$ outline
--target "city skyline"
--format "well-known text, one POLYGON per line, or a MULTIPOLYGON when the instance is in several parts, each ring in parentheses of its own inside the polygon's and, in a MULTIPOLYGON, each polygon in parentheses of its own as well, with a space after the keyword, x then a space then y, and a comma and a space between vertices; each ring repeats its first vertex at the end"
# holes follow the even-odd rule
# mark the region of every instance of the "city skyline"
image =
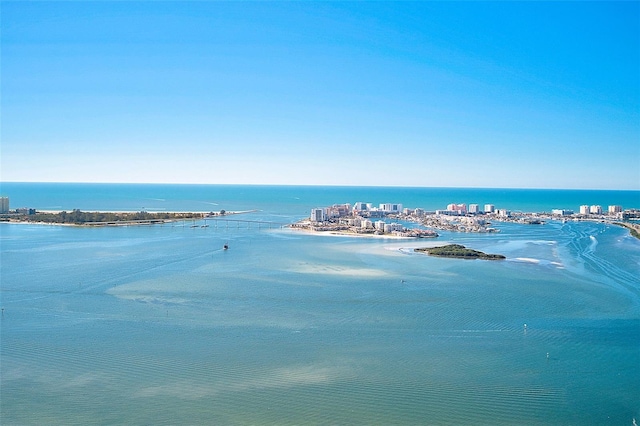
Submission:
POLYGON ((2 3, 2 138, 1 181, 333 185, 601 189, 640 190, 640 3, 636 2, 273 2, 7 2, 2 3))

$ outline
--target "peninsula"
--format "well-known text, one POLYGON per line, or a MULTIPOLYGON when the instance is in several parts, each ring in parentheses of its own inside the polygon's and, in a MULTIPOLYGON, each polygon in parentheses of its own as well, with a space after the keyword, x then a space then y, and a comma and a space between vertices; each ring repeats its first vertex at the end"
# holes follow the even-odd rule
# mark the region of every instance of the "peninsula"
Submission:
POLYGON ((515 212, 501 208, 497 208, 492 204, 485 204, 482 210, 478 204, 448 204, 445 209, 430 211, 420 208, 405 208, 399 203, 383 203, 376 207, 371 203, 357 202, 353 204, 335 204, 328 207, 311 209, 310 216, 289 226, 293 229, 305 230, 336 235, 352 235, 365 236, 369 235, 411 237, 438 237, 436 230, 452 232, 479 233, 493 233, 501 231, 492 226, 492 222, 506 222, 529 225, 543 225, 549 221, 595 221, 614 224, 628 228, 633 236, 640 238, 640 225, 633 222, 640 219, 640 209, 624 209, 618 205, 609 205, 606 213, 600 205, 580 205, 580 213, 565 209, 554 209, 550 212, 529 213, 515 212), (407 222, 415 222, 418 226, 411 226, 407 222))
POLYGON ((196 220, 223 216, 240 213, 241 212, 229 212, 225 211, 205 213, 199 212, 148 212, 144 211, 136 212, 87 212, 75 209, 70 212, 65 211, 55 212, 45 212, 29 209, 29 211, 0 215, 0 221, 9 222, 35 223, 59 225, 94 226, 107 226, 140 225, 158 224, 186 220, 196 220))
POLYGON ((428 248, 417 248, 413 250, 416 252, 423 252, 431 256, 442 257, 468 259, 500 260, 507 258, 505 256, 497 254, 487 254, 477 250, 469 249, 462 245, 456 244, 450 244, 450 245, 428 248))

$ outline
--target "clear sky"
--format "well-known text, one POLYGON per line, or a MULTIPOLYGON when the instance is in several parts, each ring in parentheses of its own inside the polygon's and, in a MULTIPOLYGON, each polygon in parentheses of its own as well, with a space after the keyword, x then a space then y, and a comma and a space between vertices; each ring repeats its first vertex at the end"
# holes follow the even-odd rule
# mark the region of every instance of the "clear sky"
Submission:
POLYGON ((162 2, 23 2, 1 1, 1 181, 221 183, 556 188, 640 189, 640 2, 162 2))

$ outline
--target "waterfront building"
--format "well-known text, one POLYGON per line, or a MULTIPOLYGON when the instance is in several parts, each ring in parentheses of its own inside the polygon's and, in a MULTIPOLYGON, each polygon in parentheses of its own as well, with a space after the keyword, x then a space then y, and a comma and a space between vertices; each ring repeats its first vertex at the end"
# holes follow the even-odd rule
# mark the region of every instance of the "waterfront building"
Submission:
POLYGON ((22 215, 32 215, 36 214, 36 209, 23 207, 15 210, 16 213, 22 215))
POLYGON ((457 204, 453 203, 448 205, 447 206, 447 210, 449 213, 447 214, 458 215, 463 215, 467 213, 467 209, 466 204, 457 204))
POLYGON ((385 212, 376 208, 372 208, 374 209, 365 212, 368 217, 373 218, 381 218, 385 216, 385 212))
POLYGON ((511 212, 509 210, 503 209, 498 209, 497 211, 497 215, 500 217, 509 217, 511 216, 511 212))
POLYGON ((592 205, 589 210, 590 214, 594 214, 601 215, 602 213, 602 209, 600 205, 592 205))
POLYGON ((327 208, 326 207, 325 216, 327 218, 337 218, 347 216, 351 214, 351 205, 347 203, 348 204, 335 204, 327 208))
POLYGON ((372 203, 356 202, 355 204, 354 202, 353 210, 356 211, 367 211, 372 209, 372 203))
POLYGON ((383 230, 385 234, 391 233, 397 231, 402 231, 405 229, 404 228, 401 224, 397 223, 392 223, 390 224, 385 224, 383 230))
POLYGON ((310 220, 313 222, 324 222, 325 218, 324 210, 320 208, 316 208, 311 210, 310 220))
POLYGON ((557 216, 569 216, 573 214, 574 213, 572 210, 562 209, 552 209, 552 215, 557 216))
POLYGON ((368 229, 373 227, 373 224, 371 220, 365 219, 361 221, 361 228, 364 229, 368 229))
POLYGON ((624 211, 620 213, 620 218, 623 219, 640 219, 640 209, 630 209, 624 211))
POLYGON ((375 222, 375 229, 379 230, 384 231, 385 222, 381 220, 375 222))
POLYGON ((461 211, 466 213, 467 209, 466 204, 458 204, 452 203, 447 206, 447 210, 452 211, 461 211))
POLYGON ((386 213, 397 213, 401 212, 403 208, 402 204, 384 203, 379 205, 379 210, 380 210, 386 213))
POLYGON ((8 213, 9 211, 9 197, 0 197, 0 213, 8 213))
POLYGON ((477 204, 470 204, 469 207, 469 213, 475 214, 479 213, 479 205, 477 204))
POLYGON ((347 218, 345 221, 345 222, 348 226, 359 227, 361 226, 362 219, 360 217, 356 217, 354 218, 347 218))
POLYGON ((587 205, 581 205, 579 210, 581 215, 588 215, 589 213, 589 206, 587 205))
POLYGON ((484 207, 484 212, 487 213, 493 213, 495 210, 495 206, 492 204, 485 204, 484 207))
POLYGON ((420 217, 424 216, 425 212, 422 208, 416 208, 413 213, 415 216, 420 217))
POLYGON ((608 213, 611 214, 621 213, 623 211, 622 206, 618 205, 612 205, 608 206, 608 213))

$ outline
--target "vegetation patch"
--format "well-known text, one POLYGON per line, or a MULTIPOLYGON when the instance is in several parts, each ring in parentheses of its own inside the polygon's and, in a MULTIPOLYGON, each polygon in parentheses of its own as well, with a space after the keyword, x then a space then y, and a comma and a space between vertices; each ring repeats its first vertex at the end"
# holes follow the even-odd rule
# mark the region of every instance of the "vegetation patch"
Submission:
POLYGON ((104 225, 124 223, 137 223, 141 222, 154 223, 161 223, 167 221, 204 218, 205 214, 201 213, 168 213, 130 212, 119 213, 109 212, 85 212, 75 209, 70 212, 63 211, 56 213, 50 213, 38 212, 31 214, 6 216, 14 220, 24 222, 33 222, 57 224, 96 225, 104 225))
POLYGON ((506 258, 505 256, 497 254, 487 254, 477 250, 469 249, 462 245, 456 244, 450 244, 450 245, 428 248, 417 248, 413 251, 426 253, 432 256, 453 258, 470 259, 501 260, 506 258))
POLYGON ((640 239, 640 225, 636 224, 619 222, 616 222, 613 224, 624 227, 630 230, 631 235, 635 237, 636 238, 640 239))

